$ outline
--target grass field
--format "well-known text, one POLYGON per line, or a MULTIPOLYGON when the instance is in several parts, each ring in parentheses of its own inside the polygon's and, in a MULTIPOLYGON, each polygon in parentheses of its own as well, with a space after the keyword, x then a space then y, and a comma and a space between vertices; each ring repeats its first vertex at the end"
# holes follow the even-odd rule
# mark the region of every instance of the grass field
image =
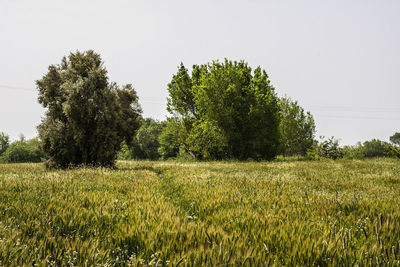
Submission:
POLYGON ((118 169, 85 169, 46 171, 43 164, 0 164, 0 266, 26 265, 51 266, 97 265, 102 266, 173 265, 207 265, 211 266, 242 265, 387 265, 400 266, 400 161, 393 159, 375 159, 359 161, 349 161, 238 163, 207 162, 199 163, 157 162, 118 162, 118 169))

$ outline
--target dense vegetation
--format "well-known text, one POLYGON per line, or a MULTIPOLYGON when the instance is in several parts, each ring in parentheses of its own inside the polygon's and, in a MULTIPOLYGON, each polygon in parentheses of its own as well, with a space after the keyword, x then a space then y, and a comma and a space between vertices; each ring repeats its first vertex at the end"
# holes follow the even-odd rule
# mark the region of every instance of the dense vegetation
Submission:
POLYGON ((245 159, 272 159, 278 154, 280 137, 279 130, 279 123, 280 119, 278 101, 275 91, 269 80, 266 72, 259 67, 253 70, 244 61, 236 62, 226 60, 222 63, 216 61, 202 65, 193 65, 191 75, 182 63, 168 85, 169 98, 168 98, 167 109, 171 114, 181 125, 179 142, 182 149, 197 159, 222 159, 226 158, 245 159))
POLYGON ((0 133, 0 162, 7 163, 12 163, 35 162, 39 162, 44 161, 46 157, 42 150, 40 149, 39 140, 35 138, 29 140, 25 140, 25 136, 21 135, 19 140, 15 141, 10 144, 8 135, 4 134, 5 133, 0 133))
POLYGON ((48 110, 39 128, 39 138, 11 142, 7 134, 0 132, 0 163, 40 162, 48 159, 47 164, 0 164, 0 265, 78 266, 197 265, 299 265, 310 266, 333 265, 400 265, 400 193, 400 132, 389 137, 390 143, 375 139, 352 146, 341 147, 335 138, 316 140, 314 117, 289 97, 278 98, 265 71, 259 67, 253 70, 244 62, 225 61, 193 66, 191 75, 182 63, 168 85, 168 107, 171 117, 161 122, 148 118, 143 120, 136 92, 130 84, 120 87, 108 81, 107 73, 98 54, 89 51, 72 53, 58 65, 52 65, 42 79, 37 81, 40 103, 48 110), (91 167, 114 166, 117 156, 121 159, 191 159, 187 161, 122 161, 113 169, 91 167), (198 160, 273 160, 278 154, 286 156, 272 162, 194 162, 198 160), (64 170, 46 169, 45 166, 60 167, 64 170))
POLYGON ((280 141, 280 154, 287 156, 306 155, 307 150, 311 149, 315 143, 315 124, 314 119, 310 112, 305 112, 303 108, 298 103, 298 102, 286 97, 279 98, 279 106, 281 115, 280 128, 280 132, 281 136, 280 141))
POLYGON ((108 81, 107 72, 99 55, 91 51, 82 53, 78 52, 69 54, 68 58, 64 57, 60 65, 50 65, 48 71, 42 78, 36 82, 39 90, 39 102, 46 110, 45 117, 38 128, 39 136, 43 150, 49 158, 48 165, 56 167, 66 167, 80 165, 90 165, 113 166, 122 141, 130 143, 140 125, 141 111, 136 93, 132 86, 128 84, 120 88, 114 83, 108 81))
POLYGON ((42 164, 0 164, 0 266, 27 265, 52 266, 93 265, 124 266, 178 264, 190 266, 208 265, 213 266, 231 264, 264 265, 301 265, 305 266, 342 265, 385 265, 398 266, 400 262, 400 166, 398 159, 374 159, 359 161, 354 160, 239 163, 210 162, 205 163, 153 162, 120 162, 117 169, 92 168, 68 170, 46 170, 42 164))

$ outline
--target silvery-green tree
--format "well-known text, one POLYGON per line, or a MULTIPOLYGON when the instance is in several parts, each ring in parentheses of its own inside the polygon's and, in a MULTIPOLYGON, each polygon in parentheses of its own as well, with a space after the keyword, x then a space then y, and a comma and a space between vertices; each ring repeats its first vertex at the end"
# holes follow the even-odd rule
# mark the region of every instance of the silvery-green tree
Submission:
POLYGON ((39 136, 42 148, 49 158, 49 165, 62 168, 79 165, 113 166, 122 141, 130 143, 140 125, 141 117, 141 110, 136 92, 130 84, 120 87, 108 80, 107 71, 104 67, 100 55, 91 50, 73 53, 62 59, 61 64, 49 66, 48 71, 40 80, 36 81, 39 92, 38 102, 46 109, 45 116, 38 128, 39 136))

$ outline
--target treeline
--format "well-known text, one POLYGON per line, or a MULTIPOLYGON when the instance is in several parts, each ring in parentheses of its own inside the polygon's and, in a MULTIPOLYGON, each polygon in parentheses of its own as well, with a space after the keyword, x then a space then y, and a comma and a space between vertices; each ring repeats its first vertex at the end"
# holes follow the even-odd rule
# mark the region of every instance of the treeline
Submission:
POLYGON ((39 161, 47 158, 47 166, 63 168, 82 165, 103 166, 112 166, 117 158, 124 159, 150 159, 189 158, 199 160, 270 160, 279 155, 302 157, 306 159, 337 158, 356 158, 386 156, 399 156, 399 133, 390 138, 392 144, 377 140, 372 140, 356 146, 348 146, 341 148, 334 138, 317 141, 315 137, 315 123, 312 115, 304 110, 297 102, 288 97, 278 97, 265 70, 258 67, 253 69, 243 61, 216 61, 201 65, 193 65, 190 72, 182 63, 168 85, 167 111, 171 115, 164 121, 160 122, 149 118, 143 119, 138 97, 134 88, 130 84, 119 86, 109 80, 100 55, 92 51, 72 53, 62 59, 61 64, 49 66, 48 71, 41 79, 36 82, 39 93, 38 101, 46 109, 45 116, 38 128, 39 138, 26 141, 22 139, 9 145, 8 135, 1 134, 1 161, 8 162, 39 161))
POLYGON ((373 139, 362 143, 358 142, 356 145, 352 146, 347 145, 342 147, 339 146, 339 142, 333 137, 326 139, 324 137, 320 137, 321 141, 315 141, 314 145, 308 150, 304 156, 304 159, 312 160, 316 160, 325 158, 332 159, 359 159, 381 157, 391 157, 400 158, 400 133, 395 133, 390 139, 391 143, 387 142, 377 139, 373 139))
MULTIPOLYGON (((360 142, 353 146, 340 146, 339 141, 333 137, 329 138, 319 137, 319 140, 312 138, 308 139, 302 139, 302 142, 295 142, 291 139, 283 139, 281 143, 281 149, 279 155, 283 157, 293 157, 297 159, 309 160, 332 159, 359 159, 379 157, 391 157, 400 158, 400 133, 396 133, 390 137, 390 142, 386 142, 378 139, 373 139, 362 143, 360 142)), ((144 121, 130 147, 124 141, 120 152, 117 157, 122 160, 159 160, 174 159, 178 158, 183 159, 193 159, 193 156, 180 146, 179 140, 180 124, 175 120, 169 119, 165 121, 158 121, 147 117, 144 121)))
POLYGON ((0 136, 0 162, 9 163, 35 162, 45 161, 46 157, 44 153, 40 148, 39 142, 38 138, 28 139, 30 140, 25 140, 25 136, 21 135, 19 140, 10 143, 9 136, 1 131, 0 136))

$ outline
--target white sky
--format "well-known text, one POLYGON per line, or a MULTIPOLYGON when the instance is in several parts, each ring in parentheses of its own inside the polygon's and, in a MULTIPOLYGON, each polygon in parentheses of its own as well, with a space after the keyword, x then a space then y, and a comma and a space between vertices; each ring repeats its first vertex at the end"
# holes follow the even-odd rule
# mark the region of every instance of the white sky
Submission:
POLYGON ((56 1, 0 0, 0 129, 16 139, 21 132, 29 138, 34 137, 44 111, 37 102, 35 80, 40 79, 50 64, 59 64, 62 57, 72 51, 92 49, 101 54, 109 73, 110 80, 120 84, 132 83, 137 90, 145 116, 163 120, 167 114, 166 110, 167 84, 181 61, 188 67, 194 64, 206 63, 214 59, 246 60, 252 67, 260 66, 268 72, 271 81, 279 95, 287 95, 299 101, 300 105, 313 114, 316 121, 318 135, 333 136, 340 139, 342 144, 350 144, 374 138, 385 140, 400 128, 400 1, 378 0, 285 1, 229 0, 177 1, 171 0, 115 1, 56 1))

